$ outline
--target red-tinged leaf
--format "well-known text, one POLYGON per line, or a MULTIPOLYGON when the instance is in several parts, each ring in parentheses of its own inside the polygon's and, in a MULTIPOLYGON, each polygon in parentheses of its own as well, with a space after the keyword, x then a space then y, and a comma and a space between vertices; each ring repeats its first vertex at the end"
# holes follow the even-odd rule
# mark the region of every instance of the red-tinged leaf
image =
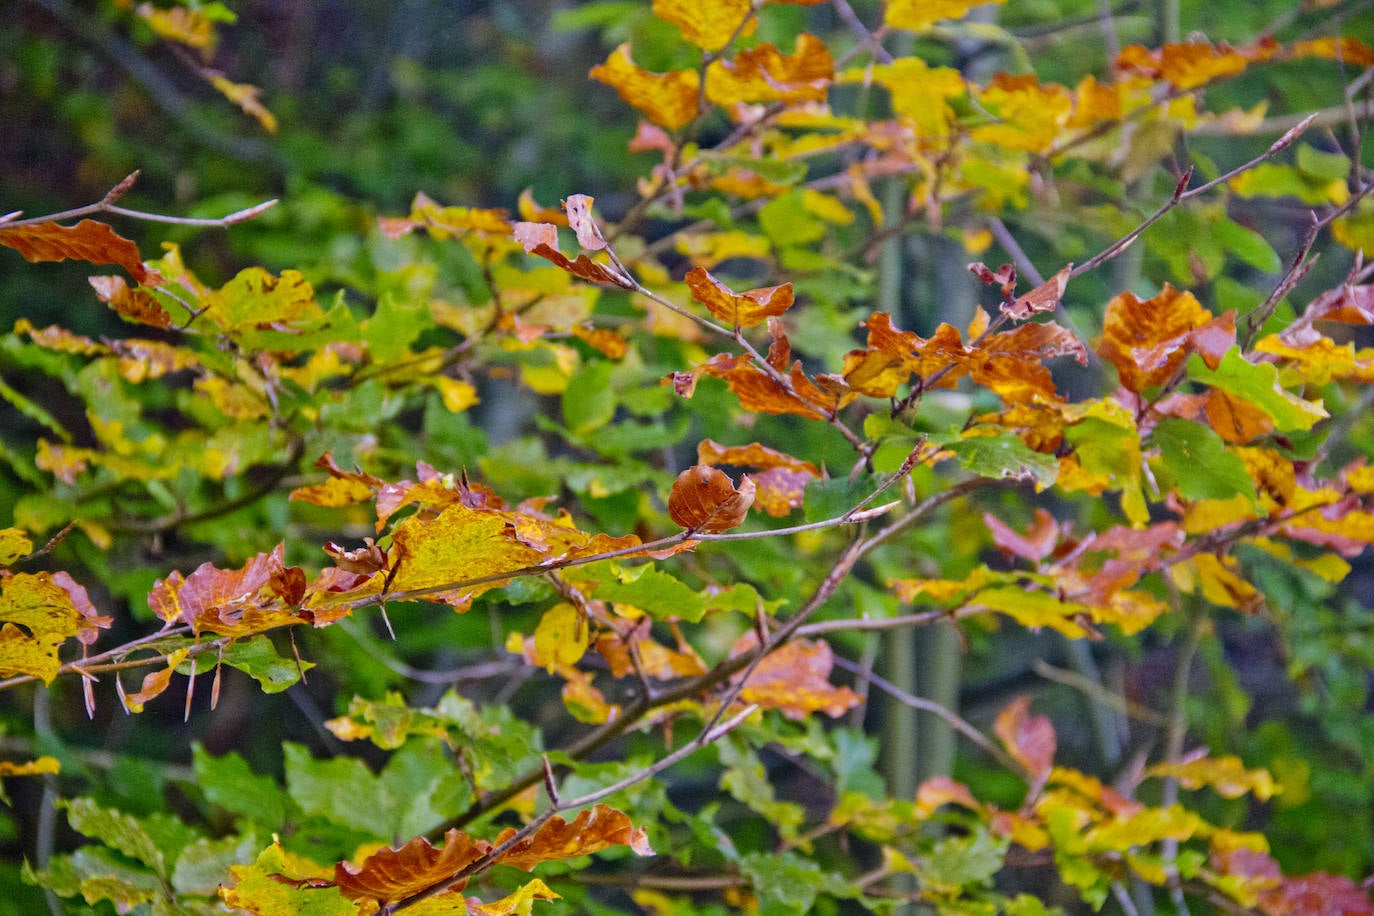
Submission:
POLYGON ((399 900, 443 882, 490 852, 493 845, 481 840, 474 841, 469 835, 455 828, 445 834, 443 848, 437 848, 424 837, 416 837, 398 849, 383 849, 368 857, 358 867, 344 861, 335 866, 334 883, 345 896, 354 900, 372 899, 382 903, 399 900))
POLYGON ((82 614, 73 603, 71 594, 49 574, 0 574, 0 655, 0 678, 24 674, 40 678, 50 684, 60 669, 59 648, 68 639, 77 635, 83 624, 82 614))
POLYGON ((1072 268, 1071 264, 1066 266, 1044 283, 1027 293, 1002 306, 1001 312, 1011 320, 1023 321, 1033 315, 1054 311, 1062 299, 1072 268))
POLYGON ((826 44, 809 33, 803 33, 797 38, 793 55, 784 55, 772 44, 766 43, 741 51, 731 60, 715 60, 706 70, 706 97, 717 105, 728 106, 738 103, 824 101, 834 76, 834 61, 826 44))
MULTIPOLYGON (((770 414, 792 414, 814 419, 825 419, 853 399, 854 393, 846 386, 830 392, 806 377, 798 360, 789 369, 777 367, 791 353, 785 336, 776 336, 767 359, 780 372, 786 372, 785 383, 762 371, 748 357, 719 354, 695 369, 694 373, 713 376, 724 380, 746 410, 770 414)), ((681 381, 680 376, 675 382, 676 387, 681 381)))
POLYGON ((1371 916, 1374 912, 1374 903, 1367 892, 1358 887, 1348 878, 1323 872, 1284 878, 1279 888, 1261 896, 1261 907, 1268 914, 1281 914, 1285 916, 1371 916))
POLYGON ((746 476, 737 488, 725 473, 715 468, 699 464, 682 472, 675 480, 668 501, 668 512, 673 521, 684 528, 707 533, 723 532, 742 524, 754 500, 756 484, 746 476))
POLYGON ((1024 535, 1018 534, 991 513, 984 514, 983 520, 993 534, 994 543, 1004 551, 1037 565, 1052 554, 1059 542, 1061 531, 1059 524, 1050 513, 1042 509, 1035 509, 1035 520, 1024 535))
POLYGON ((188 650, 183 648, 166 656, 166 667, 147 675, 143 679, 140 690, 132 694, 120 694, 127 711, 137 714, 144 711, 145 704, 163 693, 170 685, 171 678, 177 667, 188 656, 188 650))
POLYGON ((1323 293, 1304 310, 1304 319, 1330 321, 1356 325, 1367 325, 1374 324, 1374 285, 1362 285, 1344 284, 1334 289, 1323 293))
POLYGON ((168 622, 179 621, 190 625, 195 633, 210 632, 230 636, 246 635, 297 621, 291 609, 282 604, 280 595, 271 587, 274 581, 280 583, 285 570, 283 545, 279 545, 271 554, 260 553, 238 570, 221 570, 206 562, 184 579, 178 571, 155 583, 148 599, 150 607, 159 618, 168 622))
POLYGON ((1017 282, 1017 273, 1015 267, 1010 264, 1003 264, 998 270, 994 271, 981 261, 968 264, 968 270, 986 285, 997 285, 1004 301, 1011 301, 1014 297, 1014 293, 1017 282))
POLYGON ((613 675, 619 678, 635 672, 634 655, 638 656, 639 668, 646 676, 663 680, 669 680, 680 677, 692 677, 705 673, 708 668, 692 646, 679 637, 678 650, 673 650, 652 639, 648 629, 653 620, 646 616, 640 618, 644 625, 627 628, 625 632, 603 635, 596 641, 595 648, 606 661, 613 675))
POLYGON ((0 227, 0 244, 15 249, 29 262, 80 260, 95 264, 114 264, 123 268, 138 282, 145 285, 158 285, 163 279, 157 272, 145 267, 137 247, 133 242, 117 234, 106 224, 87 219, 69 227, 50 222, 16 227, 0 227))
POLYGON ((1191 352, 1200 352, 1213 370, 1224 353, 1234 342, 1234 316, 1232 312, 1218 319, 1213 317, 1190 292, 1177 290, 1167 284, 1157 296, 1143 301, 1126 291, 1110 301, 1104 320, 1103 337, 1097 353, 1116 367, 1122 386, 1135 393, 1165 382, 1180 368, 1191 352))
POLYGON ((377 572, 388 568, 388 558, 385 551, 375 543, 370 536, 364 539, 364 546, 353 550, 348 550, 332 542, 325 543, 323 550, 334 560, 336 567, 345 571, 369 577, 377 572))
POLYGON ((601 231, 592 214, 593 197, 582 194, 573 194, 563 202, 563 208, 566 213, 568 224, 574 231, 580 246, 589 251, 599 251, 607 246, 601 231))
POLYGON ((548 223, 517 222, 512 234, 528 253, 543 257, 566 271, 585 280, 631 289, 635 288, 633 281, 621 274, 616 268, 593 261, 586 254, 580 254, 572 261, 557 248, 557 227, 548 223))
POLYGON ((315 467, 326 470, 331 478, 324 483, 299 487, 291 492, 289 499, 324 507, 337 507, 367 501, 383 487, 384 481, 371 475, 356 471, 347 471, 337 465, 331 452, 325 452, 315 463, 315 467))
POLYGON ((147 290, 130 288, 122 276, 93 276, 88 279, 100 299, 123 317, 135 323, 144 324, 163 329, 171 328, 172 318, 147 290))
POLYGON ((1014 759, 1023 766, 1036 784, 1042 783, 1050 776, 1057 742, 1055 731, 1048 717, 1029 715, 1029 698, 1021 695, 999 713, 994 724, 994 732, 1014 759))
MULTIPOLYGON (((831 648, 827 642, 796 639, 783 645, 762 659, 756 667, 740 693, 740 701, 779 711, 789 718, 800 720, 819 710, 836 719, 860 702, 860 697, 847 687, 833 685, 828 681, 834 664, 831 648)), ((759 645, 757 632, 750 630, 738 639, 731 649, 731 658, 749 651, 759 645)))
POLYGON ((743 327, 752 327, 787 311, 793 303, 793 289, 790 283, 777 286, 755 289, 738 295, 701 267, 695 267, 686 275, 685 280, 693 298, 706 307, 713 317, 727 325, 743 327))
POLYGON ((626 42, 612 52, 606 62, 591 69, 589 76, 614 88, 624 101, 640 111, 654 123, 669 130, 675 130, 686 125, 697 116, 700 79, 697 71, 689 69, 678 70, 663 74, 649 72, 635 65, 630 55, 630 46, 626 42))
MULTIPOLYGON (((565 822, 563 818, 555 816, 528 837, 515 845, 497 860, 501 864, 529 871, 542 863, 592 854, 612 846, 627 846, 640 856, 654 855, 644 828, 635 828, 625 813, 600 804, 580 812, 572 822, 565 822)), ((508 828, 496 838, 493 845, 499 846, 517 832, 512 828, 508 828)))
POLYGON ((100 614, 92 603, 85 587, 79 584, 66 571, 59 571, 51 574, 52 583, 66 591, 74 608, 80 616, 77 638, 85 645, 92 645, 98 637, 100 630, 111 628, 114 617, 100 614))

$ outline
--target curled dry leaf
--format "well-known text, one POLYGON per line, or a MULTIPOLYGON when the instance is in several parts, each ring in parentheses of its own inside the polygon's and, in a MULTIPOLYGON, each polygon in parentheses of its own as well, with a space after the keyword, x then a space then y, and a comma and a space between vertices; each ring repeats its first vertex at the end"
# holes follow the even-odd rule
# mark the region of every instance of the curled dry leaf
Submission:
POLYGON ((527 253, 543 257, 569 273, 588 281, 616 286, 625 289, 635 289, 634 282, 614 268, 594 261, 585 254, 579 254, 576 259, 570 259, 558 249, 557 227, 550 223, 516 222, 513 231, 513 238, 522 245, 527 253))
POLYGON ((668 504, 669 514, 673 521, 687 529, 708 533, 724 532, 741 524, 754 500, 756 484, 746 476, 737 489, 725 472, 705 465, 696 465, 680 473, 673 485, 668 504))
POLYGON ((593 198, 584 194, 572 194, 563 203, 563 207, 568 219, 569 226, 575 231, 579 245, 590 252, 605 249, 606 243, 600 229, 592 215, 593 198))
POLYGON ((695 300, 704 305, 716 319, 731 325, 750 327, 763 323, 769 318, 781 315, 790 308, 794 300, 793 288, 791 283, 751 290, 738 294, 723 284, 702 267, 695 267, 684 277, 690 292, 695 300))
POLYGON ((1056 309, 1063 296, 1072 270, 1072 264, 1069 264, 1048 280, 1024 295, 1002 305, 1001 310, 1009 319, 1019 321, 1024 320, 1035 314, 1050 312, 1056 309))
POLYGON ((138 249, 134 242, 119 235, 106 224, 87 219, 69 227, 51 222, 4 228, 0 228, 0 244, 14 249, 30 262, 78 260, 96 264, 115 264, 123 268, 141 284, 156 285, 162 282, 161 275, 145 267, 138 249))

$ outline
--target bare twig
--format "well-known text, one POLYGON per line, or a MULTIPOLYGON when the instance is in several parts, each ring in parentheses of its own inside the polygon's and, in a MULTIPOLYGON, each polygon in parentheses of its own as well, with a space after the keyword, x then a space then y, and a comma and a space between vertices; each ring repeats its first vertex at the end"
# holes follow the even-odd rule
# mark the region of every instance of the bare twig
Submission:
POLYGON ((109 213, 143 221, 155 222, 187 226, 224 228, 254 218, 277 204, 278 199, 272 199, 218 218, 198 218, 174 216, 129 209, 114 204, 133 185, 141 172, 135 171, 112 188, 100 202, 51 214, 24 219, 19 218, 19 212, 7 214, 2 223, 7 228, 73 219, 100 213, 109 213))

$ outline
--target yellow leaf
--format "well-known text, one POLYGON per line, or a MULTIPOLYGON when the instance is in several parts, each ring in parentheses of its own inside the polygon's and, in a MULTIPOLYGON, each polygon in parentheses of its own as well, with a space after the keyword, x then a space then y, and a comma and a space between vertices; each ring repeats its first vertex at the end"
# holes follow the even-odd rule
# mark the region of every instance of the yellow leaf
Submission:
POLYGON ((1266 801, 1283 790, 1265 769, 1247 770, 1238 757, 1229 755, 1217 758, 1204 757, 1182 762, 1156 764, 1145 771, 1147 777, 1176 778, 1184 788, 1191 789, 1210 787, 1225 798, 1237 798, 1246 794, 1251 794, 1260 801, 1266 801))
POLYGON ((474 905, 466 911, 475 916, 530 916, 534 901, 561 899, 560 895, 552 891, 545 883, 538 879, 534 879, 506 897, 492 903, 474 905))
POLYGON ((565 602, 556 605, 544 613, 534 633, 536 663, 542 665, 551 673, 558 667, 574 665, 581 659, 589 643, 589 628, 582 614, 571 604, 565 602))
POLYGON ((252 85, 235 83, 220 75, 210 77, 210 83, 228 99, 257 121, 268 133, 275 133, 278 125, 276 117, 259 101, 260 88, 252 85))
MULTIPOLYGON (((481 578, 497 576, 533 565, 541 559, 540 553, 515 539, 513 526, 498 512, 456 504, 449 506, 432 519, 414 515, 400 523, 393 534, 395 576, 392 587, 397 590, 429 588, 481 578)), ((495 578, 432 597, 464 610, 472 597, 505 583, 495 578)))
MULTIPOLYGON (((960 19, 972 8, 983 4, 988 0, 890 0, 885 11, 884 22, 887 27, 916 31, 924 30, 938 21, 948 19, 960 19)), ((991 0, 996 3, 1002 3, 1006 0, 991 0)))
POLYGON ((630 56, 629 43, 618 47, 607 59, 605 63, 592 68, 589 75, 615 89, 624 101, 642 112, 654 123, 671 130, 684 126, 697 116, 700 78, 696 70, 678 70, 663 74, 653 73, 636 66, 630 56))
POLYGON ((60 762, 56 758, 49 756, 42 756, 34 760, 22 763, 6 761, 0 763, 0 777, 42 774, 56 774, 61 772, 60 762))
POLYGON ((19 559, 25 557, 33 551, 33 545, 25 530, 19 528, 11 527, 0 531, 0 566, 8 567, 19 559))
POLYGON ((965 79, 956 69, 944 67, 931 67, 917 57, 903 57, 892 63, 846 74, 845 81, 852 82, 864 80, 871 76, 871 80, 888 89, 895 114, 913 124, 920 139, 941 138, 948 136, 955 113, 949 101, 966 93, 965 79))
POLYGON ((1209 553, 1201 553, 1173 565, 1170 570, 1171 578, 1180 589, 1190 592, 1200 589, 1203 597, 1214 604, 1250 613, 1257 611, 1263 602, 1264 596, 1235 572, 1239 565, 1235 559, 1229 556, 1221 558, 1209 553))
POLYGON ((215 49, 217 38, 212 21, 202 13, 183 7, 174 7, 167 9, 156 8, 150 3, 141 3, 135 10, 136 14, 146 22, 155 33, 164 38, 182 43, 202 51, 207 60, 215 49))
POLYGON ((73 603, 71 595, 46 573, 32 574, 21 573, 7 577, 0 588, 0 668, 0 677, 24 674, 35 676, 50 684, 60 668, 57 649, 69 638, 76 635, 80 627, 81 615, 73 603))
POLYGON ((452 413, 460 413, 477 404, 479 400, 476 389, 471 383, 445 376, 437 376, 429 380, 438 390, 445 408, 452 413))
POLYGON ((752 33, 758 22, 752 14, 751 0, 658 0, 654 0, 653 12, 659 19, 677 26, 687 41, 706 51, 720 51, 732 38, 745 36, 752 33))

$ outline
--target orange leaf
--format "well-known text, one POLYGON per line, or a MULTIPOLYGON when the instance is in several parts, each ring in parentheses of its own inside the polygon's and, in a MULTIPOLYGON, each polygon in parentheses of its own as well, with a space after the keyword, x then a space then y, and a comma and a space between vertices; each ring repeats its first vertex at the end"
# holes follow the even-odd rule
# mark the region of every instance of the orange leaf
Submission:
POLYGON ((783 517, 803 504, 805 486, 811 480, 821 478, 821 472, 813 464, 756 443, 743 446, 722 446, 707 438, 698 444, 698 463, 704 465, 731 464, 763 469, 750 477, 757 486, 755 505, 773 517, 783 517))
MULTIPOLYGON (((637 855, 646 856, 655 854, 643 828, 635 828, 625 814, 605 805, 597 804, 593 808, 581 811, 572 822, 565 822, 562 817, 555 816, 528 837, 515 845, 497 860, 501 864, 528 871, 545 862, 588 855, 615 845, 629 846, 637 855)), ((496 839, 494 845, 499 846, 517 832, 514 828, 507 828, 496 839)))
POLYGON ((687 529, 709 533, 723 532, 735 527, 743 522, 754 499, 756 484, 745 476, 737 489, 726 473, 714 468, 699 464, 682 472, 674 482, 668 502, 668 512, 673 521, 687 529))
POLYGON ((100 299, 122 316, 136 323, 145 324, 164 329, 171 327, 172 319, 152 295, 143 289, 130 289, 122 276, 92 276, 88 280, 100 299))
POLYGON ((789 309, 794 301, 792 284, 760 288, 737 294, 719 281, 704 268, 695 266, 684 278, 693 298, 707 308, 716 319, 732 326, 751 327, 764 322, 770 317, 779 316, 789 309))
POLYGON ((1333 59, 1360 68, 1374 67, 1374 49, 1365 43, 1350 37, 1312 39, 1294 42, 1289 49, 1292 56, 1297 57, 1312 56, 1333 59))
MULTIPOLYGON (((1116 366, 1122 386, 1135 393, 1168 380, 1182 365, 1189 353, 1205 345, 1210 352, 1218 346, 1215 337, 1227 338, 1226 316, 1216 320, 1189 291, 1179 291, 1166 283, 1163 290, 1153 298, 1143 301, 1127 291, 1110 300, 1104 320, 1103 337, 1097 353, 1116 366), (1193 332, 1205 329, 1200 338, 1194 339, 1193 332)), ((1232 316, 1229 325, 1230 333, 1228 345, 1234 340, 1234 321, 1232 316)))
POLYGON ((123 268, 141 284, 156 285, 163 280, 158 273, 145 267, 137 247, 133 242, 117 234, 106 224, 86 219, 69 228, 53 222, 13 227, 0 227, 0 244, 15 249, 29 262, 77 260, 98 264, 115 264, 123 268))
POLYGON ((623 336, 609 329, 591 327, 579 324, 571 327, 572 334, 580 340, 612 359, 619 360, 629 352, 629 343, 623 336))
POLYGON ((834 62, 827 45, 813 35, 803 33, 797 38, 793 55, 783 55, 774 45, 766 43, 740 52, 731 61, 715 60, 708 67, 706 77, 706 97, 717 105, 728 106, 736 103, 824 101, 834 76, 834 62))
POLYGON ((445 833, 443 849, 436 848, 424 837, 416 837, 398 849, 383 849, 369 856, 358 867, 344 861, 335 865, 334 882, 344 895, 352 900, 373 899, 383 903, 399 900, 443 882, 491 851, 492 844, 480 840, 476 841, 462 831, 455 828, 445 833))
POLYGON ((1134 72, 1155 79, 1163 79, 1184 90, 1194 89, 1220 77, 1233 76, 1243 71, 1249 62, 1245 54, 1225 44, 1214 46, 1206 42, 1190 42, 1164 45, 1161 49, 1152 51, 1140 45, 1132 45, 1123 49, 1116 59, 1115 65, 1118 70, 1134 72))
POLYGON ((1203 410, 1211 427, 1229 443, 1244 444, 1273 431, 1274 427, 1273 419, 1266 411, 1221 389, 1211 388, 1203 398, 1203 410))
POLYGON ((697 0, 654 0, 653 13, 657 18, 677 26, 687 41, 706 51, 720 51, 732 38, 748 36, 758 24, 753 14, 750 0, 712 0, 708 3, 697 0))
POLYGON ((133 694, 120 694, 127 711, 134 713, 142 713, 146 703, 157 697, 169 687, 171 678, 177 667, 188 656, 188 650, 183 648, 166 656, 166 667, 145 676, 139 691, 133 694))
POLYGON ((230 636, 245 635, 296 622, 297 618, 292 609, 284 604, 280 589, 285 584, 284 546, 280 544, 271 554, 259 553, 238 570, 220 570, 207 561, 186 577, 175 571, 165 579, 156 581, 149 595, 149 606, 160 619, 170 622, 179 620, 190 625, 196 634, 208 631, 230 636))
MULTIPOLYGON (((780 711, 789 718, 800 720, 817 710, 836 718, 860 702, 860 697, 847 687, 833 685, 828 681, 834 664, 831 648, 827 642, 798 639, 784 644, 762 659, 751 674, 740 694, 741 701, 780 711)), ((733 658, 758 646, 758 635, 752 629, 737 640, 730 651, 733 658)))
POLYGON ((994 724, 994 731, 1013 758, 1025 768, 1036 783, 1042 783, 1050 775, 1057 741, 1053 726, 1046 716, 1028 716, 1030 698, 1021 695, 999 713, 994 724))
POLYGON ((1059 524, 1048 511, 1036 508, 1034 521, 1024 536, 1014 531, 991 513, 984 514, 983 521, 992 532, 994 543, 1008 553, 1037 564, 1049 557, 1059 543, 1061 532, 1059 524))
POLYGON ((517 209, 522 219, 526 221, 539 222, 549 222, 559 225, 568 225, 568 218, 562 210, 541 205, 536 201, 530 188, 526 188, 520 193, 517 204, 517 209))
POLYGON ((940 807, 951 802, 972 810, 979 810, 981 807, 967 787, 947 776, 936 776, 923 781, 918 788, 916 796, 916 810, 921 817, 928 818, 940 807))
POLYGON ((593 261, 585 254, 579 254, 575 260, 571 260, 558 249, 557 227, 549 223, 516 222, 512 235, 524 248, 526 252, 543 257, 572 274, 586 280, 631 289, 635 288, 633 281, 621 274, 616 268, 593 261))
POLYGON ((653 73, 638 67, 631 58, 629 43, 619 46, 607 59, 605 63, 592 68, 589 75, 615 89, 624 101, 640 111, 656 124, 672 131, 692 121, 698 114, 699 74, 694 70, 678 70, 663 74, 653 73))

